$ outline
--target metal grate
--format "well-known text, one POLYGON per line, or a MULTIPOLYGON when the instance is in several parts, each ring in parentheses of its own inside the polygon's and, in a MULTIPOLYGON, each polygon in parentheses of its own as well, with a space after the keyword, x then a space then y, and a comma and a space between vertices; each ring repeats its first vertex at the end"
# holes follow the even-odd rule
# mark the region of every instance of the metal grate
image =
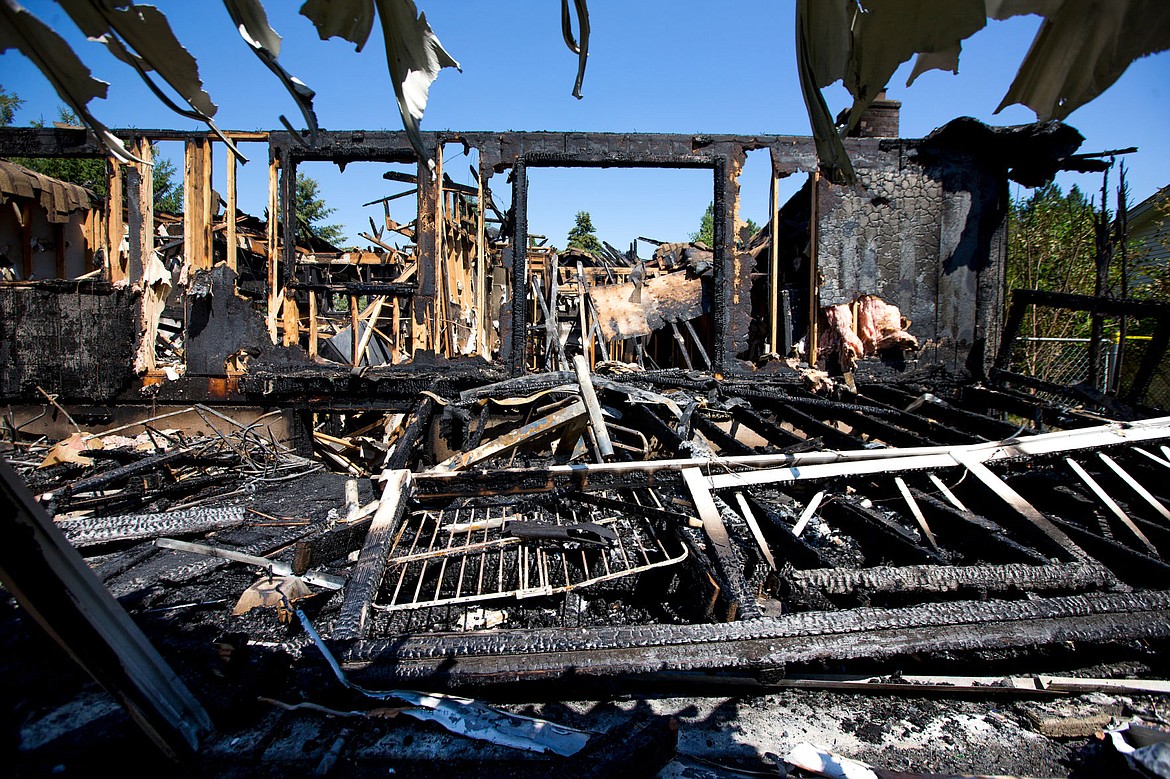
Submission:
POLYGON ((687 557, 687 549, 678 537, 655 528, 651 522, 639 516, 569 502, 556 508, 477 505, 418 511, 407 516, 393 544, 381 597, 371 605, 378 610, 397 611, 511 598, 521 599, 561 593, 679 563, 687 557), (597 524, 614 531, 617 539, 607 546, 596 547, 576 542, 528 542, 504 533, 504 522, 521 521, 560 525, 597 524))

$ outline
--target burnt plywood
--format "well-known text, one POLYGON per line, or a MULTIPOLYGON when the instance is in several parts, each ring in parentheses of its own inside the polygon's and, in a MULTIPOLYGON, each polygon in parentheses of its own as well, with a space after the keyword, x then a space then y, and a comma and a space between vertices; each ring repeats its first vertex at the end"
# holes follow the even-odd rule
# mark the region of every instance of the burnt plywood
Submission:
POLYGON ((704 300, 702 279, 695 277, 689 277, 684 273, 674 273, 649 279, 643 286, 639 295, 635 285, 629 283, 593 287, 589 293, 597 309, 602 332, 607 339, 647 336, 670 322, 679 323, 697 318, 704 313, 704 300))
POLYGON ((34 286, 0 286, 0 393, 6 398, 37 396, 37 386, 60 395, 61 400, 102 401, 112 399, 125 390, 135 378, 132 366, 138 336, 139 294, 126 288, 116 288, 108 284, 44 283, 34 286))

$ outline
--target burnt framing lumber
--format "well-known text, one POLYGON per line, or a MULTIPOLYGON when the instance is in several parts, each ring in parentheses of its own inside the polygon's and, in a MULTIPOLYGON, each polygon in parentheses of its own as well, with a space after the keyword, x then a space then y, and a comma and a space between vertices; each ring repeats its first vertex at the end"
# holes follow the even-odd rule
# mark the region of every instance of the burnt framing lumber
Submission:
POLYGON ((891 594, 904 593, 957 593, 1066 592, 1096 590, 1115 584, 1115 580, 1108 570, 1097 564, 1079 562, 1053 565, 1030 565, 1024 564, 949 566, 923 565, 853 569, 834 568, 794 571, 791 575, 792 590, 789 595, 798 601, 809 601, 809 592, 832 596, 851 595, 859 592, 891 594))
POLYGON ((334 624, 334 638, 356 638, 361 634, 371 601, 375 598, 384 576, 394 532, 400 524, 411 493, 412 480, 410 470, 395 470, 384 472, 385 486, 378 509, 372 520, 356 565, 349 579, 340 613, 334 624))
MULTIPOLYGON (((529 344, 523 324, 528 321, 528 247, 528 170, 540 167, 643 167, 705 169, 712 171, 712 198, 714 205, 714 292, 712 306, 715 347, 710 357, 712 371, 720 373, 747 371, 735 358, 748 341, 747 299, 735 292, 750 285, 750 263, 744 254, 735 250, 734 213, 738 198, 738 176, 749 149, 770 149, 775 164, 788 171, 817 169, 815 147, 811 138, 794 136, 696 135, 632 133, 496 132, 423 132, 423 143, 435 159, 445 144, 459 144, 479 151, 478 179, 485 182, 494 174, 509 173, 512 190, 512 228, 510 248, 504 257, 511 288, 508 305, 501 312, 501 365, 513 375, 521 374, 527 365, 529 344)), ((281 286, 300 287, 304 283, 295 279, 293 199, 297 165, 306 161, 326 161, 342 164, 359 161, 418 164, 418 158, 403 132, 359 131, 321 131, 311 147, 304 137, 277 130, 268 134, 271 160, 280 162, 281 214, 284 230, 281 286)), ((416 326, 436 307, 435 263, 441 255, 436 231, 423 224, 440 211, 443 187, 431 182, 430 171, 422 168, 413 178, 420 186, 419 273, 413 299, 416 326)), ((850 139, 848 143, 875 150, 873 141, 850 139)), ((478 362, 475 371, 499 370, 478 362)), ((364 293, 382 294, 375 283, 364 293)))
POLYGON ((201 739, 213 726, 207 713, 49 518, 8 464, 0 462, 0 527, 4 528, 5 543, 0 544, 0 580, 45 632, 118 701, 163 753, 176 761, 197 751, 201 739))
POLYGON ((346 670, 366 684, 444 682, 452 686, 499 683, 505 681, 566 679, 613 675, 654 673, 662 669, 764 671, 798 663, 866 658, 879 659, 922 653, 992 649, 1005 646, 1043 646, 1068 641, 1105 641, 1170 637, 1170 592, 1140 591, 1129 593, 1084 594, 1026 600, 940 602, 906 608, 811 612, 722 623, 604 627, 573 630, 545 629, 459 635, 411 635, 352 643, 341 658, 346 670))

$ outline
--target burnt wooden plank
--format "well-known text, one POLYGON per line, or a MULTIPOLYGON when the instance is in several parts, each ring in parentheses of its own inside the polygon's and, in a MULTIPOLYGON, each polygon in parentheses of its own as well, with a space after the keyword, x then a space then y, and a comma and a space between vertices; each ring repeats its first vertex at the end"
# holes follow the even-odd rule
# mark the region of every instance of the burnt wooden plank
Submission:
POLYGON ((333 637, 341 639, 360 638, 370 603, 376 596, 387 566, 390 547, 394 532, 400 523, 412 489, 412 473, 403 469, 384 472, 385 486, 378 509, 373 518, 363 546, 345 589, 345 594, 339 615, 334 625, 333 637))
POLYGON ((805 612, 738 622, 585 628, 578 630, 545 629, 434 636, 410 636, 355 643, 342 658, 344 664, 362 672, 362 681, 389 684, 430 679, 491 684, 527 678, 547 680, 558 677, 687 670, 760 669, 809 662, 881 659, 923 652, 952 652, 1038 646, 1070 641, 1119 640, 1170 636, 1170 592, 1141 591, 1129 593, 1097 593, 1017 600, 939 602, 903 608, 805 612))

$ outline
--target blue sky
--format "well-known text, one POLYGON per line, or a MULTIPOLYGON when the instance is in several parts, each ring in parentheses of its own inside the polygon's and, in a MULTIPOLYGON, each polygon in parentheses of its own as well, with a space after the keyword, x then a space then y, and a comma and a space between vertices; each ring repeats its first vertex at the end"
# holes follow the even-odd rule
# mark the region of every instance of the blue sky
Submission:
MULTIPOLYGON (((444 70, 432 89, 423 129, 808 134, 809 126, 796 78, 792 2, 711 3, 694 0, 591 0, 592 46, 581 101, 570 96, 577 61, 562 42, 556 0, 514 0, 505 4, 456 0, 415 0, 463 71, 444 70)), ((577 210, 589 210, 601 238, 623 248, 639 235, 666 240, 686 240, 711 198, 711 174, 703 171, 603 169, 581 170, 533 170, 530 185, 530 228, 562 246, 577 210)), ((965 42, 958 76, 934 71, 906 89, 907 64, 891 80, 889 96, 902 101, 902 136, 919 137, 955 117, 969 115, 996 125, 1033 122, 1032 111, 1017 105, 993 115, 1039 24, 1038 17, 1020 17, 990 25, 965 42)), ((284 37, 281 63, 316 90, 319 123, 327 129, 400 129, 378 31, 360 54, 347 41, 319 41, 312 24, 297 13, 300 2, 267 2, 271 25, 284 37)), ((299 123, 299 113, 276 80, 245 47, 220 2, 158 0, 179 38, 198 59, 206 89, 220 108, 215 120, 226 130, 278 129, 280 113, 299 123)), ((1136 61, 1111 89, 1067 120, 1087 137, 1082 152, 1138 145, 1126 164, 1134 204, 1170 180, 1170 52, 1136 61)), ((25 5, 66 38, 99 78, 112 82, 108 99, 91 104, 96 115, 111 127, 196 129, 198 125, 168 112, 147 90, 128 67, 83 38, 59 6, 48 0, 25 0, 25 5)), ((360 205, 403 189, 380 179, 383 166, 351 166, 343 177, 333 165, 317 164, 305 170, 317 179, 352 241, 365 245, 356 232, 368 229, 368 216, 381 222, 381 210, 360 205)), ((15 123, 55 119, 59 99, 39 72, 18 53, 0 54, 0 85, 27 100, 15 123)), ((769 171, 765 152, 751 154, 741 180, 742 215, 762 223, 767 219, 769 171)), ((253 144, 244 150, 255 160, 240 170, 241 208, 259 215, 265 206, 265 147, 253 144)), ((1101 177, 1061 174, 1060 184, 1098 192, 1101 177)), ((825 91, 834 112, 849 102, 839 83, 825 91)), ((456 181, 471 182, 466 159, 446 165, 456 181)), ((413 207, 396 204, 392 216, 402 223, 413 217, 413 207)), ((491 180, 499 202, 509 199, 502 175, 491 180)), ((181 151, 173 144, 162 151, 181 163, 181 151)), ((793 176, 784 190, 800 186, 793 176)))

